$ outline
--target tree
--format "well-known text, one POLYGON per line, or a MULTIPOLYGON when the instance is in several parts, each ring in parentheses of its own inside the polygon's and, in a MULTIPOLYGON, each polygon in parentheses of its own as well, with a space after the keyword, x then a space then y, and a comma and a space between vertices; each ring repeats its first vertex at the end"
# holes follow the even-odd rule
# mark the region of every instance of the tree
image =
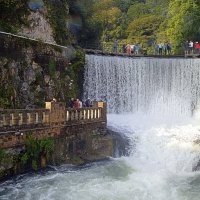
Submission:
POLYGON ((200 7, 198 1, 194 0, 171 0, 168 13, 169 18, 167 21, 167 28, 166 33, 168 38, 174 46, 175 52, 180 52, 182 48, 183 44, 186 40, 195 40, 199 39, 197 37, 200 33, 200 7))
POLYGON ((102 40, 106 40, 106 38, 111 35, 109 35, 109 31, 110 31, 116 28, 119 23, 118 19, 119 19, 122 14, 122 13, 119 8, 117 8, 114 4, 113 0, 100 0, 102 1, 97 1, 94 3, 93 10, 93 14, 91 18, 91 23, 94 27, 97 23, 99 26, 99 32, 103 34, 101 36, 102 40))
POLYGON ((140 44, 151 46, 156 37, 156 34, 162 20, 163 19, 159 17, 161 16, 153 15, 145 15, 141 17, 130 23, 128 27, 127 32, 129 33, 128 38, 129 41, 133 43, 142 43, 140 44))
POLYGON ((142 16, 146 14, 149 14, 150 13, 150 9, 149 5, 148 5, 144 3, 136 3, 132 5, 131 5, 128 10, 128 13, 127 11, 128 18, 130 21, 135 20, 142 16))

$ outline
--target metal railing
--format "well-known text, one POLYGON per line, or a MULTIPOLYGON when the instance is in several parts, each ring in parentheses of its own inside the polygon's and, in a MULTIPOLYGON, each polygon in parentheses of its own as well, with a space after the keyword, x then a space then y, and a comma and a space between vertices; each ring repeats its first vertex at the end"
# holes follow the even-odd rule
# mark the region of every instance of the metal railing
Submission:
POLYGON ((193 50, 189 50, 185 51, 185 57, 194 57, 195 58, 196 57, 200 57, 200 49, 191 49, 193 50))

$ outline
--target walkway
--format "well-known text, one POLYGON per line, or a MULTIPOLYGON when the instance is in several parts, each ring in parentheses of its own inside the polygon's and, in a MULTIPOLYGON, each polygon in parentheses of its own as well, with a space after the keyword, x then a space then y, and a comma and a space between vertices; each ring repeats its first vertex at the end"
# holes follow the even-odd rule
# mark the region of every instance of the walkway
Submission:
POLYGON ((33 129, 49 127, 62 126, 73 126, 83 124, 99 122, 103 121, 106 122, 106 108, 105 103, 99 103, 97 102, 95 106, 90 108, 68 109, 65 107, 65 103, 46 102, 46 109, 6 109, 0 110, 0 134, 4 134, 12 132, 18 132, 29 129, 33 129))
POLYGON ((126 53, 115 53, 107 51, 100 50, 86 49, 85 48, 85 53, 88 54, 100 55, 113 56, 131 57, 135 58, 146 57, 152 58, 150 57, 157 58, 185 58, 185 55, 147 55, 139 54, 137 55, 133 54, 129 55, 126 53))
POLYGON ((64 48, 62 49, 67 49, 68 47, 56 44, 57 43, 52 43, 46 42, 36 39, 31 38, 24 36, 14 34, 6 32, 0 31, 0 34, 3 35, 8 36, 15 37, 28 40, 35 41, 41 43, 41 42, 45 44, 51 45, 57 47, 64 48))

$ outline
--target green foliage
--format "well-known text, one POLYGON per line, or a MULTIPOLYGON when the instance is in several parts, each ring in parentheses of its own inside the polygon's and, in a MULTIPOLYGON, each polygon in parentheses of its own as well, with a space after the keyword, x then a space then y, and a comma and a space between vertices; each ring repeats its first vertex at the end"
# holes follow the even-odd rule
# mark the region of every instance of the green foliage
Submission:
POLYGON ((28 0, 17 0, 19 1, 13 0, 1 0, 0 3, 0 30, 11 32, 16 32, 19 27, 21 27, 22 23, 24 25, 28 25, 27 18, 27 16, 29 12, 27 5, 28 0))
POLYGON ((198 39, 200 32, 200 23, 199 25, 200 17, 200 5, 194 0, 173 0, 175 1, 170 1, 168 15, 169 15, 169 19, 167 20, 167 24, 166 33, 168 38, 172 43, 174 46, 176 51, 179 51, 182 47, 184 41, 189 40, 198 40, 199 38, 198 39))
POLYGON ((1 70, 0 68, 0 74, 5 74, 3 75, 2 76, 0 80, 0 107, 5 108, 13 108, 13 103, 12 105, 11 97, 14 97, 15 95, 14 83, 13 79, 10 74, 9 71, 9 64, 7 63, 3 66, 1 66, 5 69, 1 70), (4 70, 4 73, 3 72, 4 70))
POLYGON ((86 20, 89 32, 94 37, 90 37, 97 40, 107 42, 113 42, 117 38, 119 43, 139 42, 143 46, 150 49, 152 44, 163 42, 161 43, 168 42, 172 43, 174 53, 181 53, 183 44, 187 40, 199 41, 200 35, 200 1, 194 0, 119 0, 97 0, 92 3, 91 15, 87 16, 86 20))
POLYGON ((69 65, 69 70, 68 72, 70 77, 72 78, 73 82, 72 88, 68 94, 69 96, 66 98, 68 99, 72 97, 77 98, 79 97, 80 98, 81 93, 83 89, 82 86, 83 86, 84 76, 83 78, 84 73, 85 59, 85 55, 84 51, 80 48, 77 47, 76 52, 76 56, 74 60, 72 61, 70 67, 69 65))
POLYGON ((115 0, 114 3, 122 12, 127 12, 128 8, 129 10, 130 5, 131 5, 136 1, 134 0, 115 0))
POLYGON ((148 4, 140 3, 136 3, 132 5, 131 5, 129 9, 128 10, 127 14, 129 22, 130 21, 132 21, 137 19, 144 15, 149 14, 150 14, 150 6, 148 4))
POLYGON ((29 158, 27 153, 25 153, 21 156, 20 160, 23 165, 25 165, 27 162, 29 158))
POLYGON ((120 24, 120 20, 119 19, 122 14, 122 13, 119 8, 114 5, 114 1, 112 0, 99 0, 94 2, 92 9, 92 13, 93 13, 89 20, 89 24, 95 28, 98 23, 98 30, 101 35, 98 37, 102 37, 100 38, 105 41, 108 36, 110 31, 114 29, 120 24))
POLYGON ((84 161, 80 156, 76 155, 74 155, 71 159, 71 161, 75 164, 79 164, 79 165, 84 163, 84 161))
POLYGON ((141 46, 150 47, 155 39, 155 36, 156 34, 162 19, 159 17, 155 15, 145 15, 142 17, 137 19, 131 23, 129 25, 127 31, 129 35, 128 34, 128 39, 129 43, 139 43, 140 45, 141 46))
POLYGON ((49 61, 48 70, 49 70, 49 74, 52 76, 54 76, 56 71, 56 64, 55 59, 51 57, 49 61))
POLYGON ((1 162, 4 158, 5 158, 6 154, 5 150, 1 149, 0 150, 0 164, 1 162))
POLYGON ((31 167, 32 165, 32 169, 36 171, 38 168, 37 161, 33 159, 32 162, 31 167))
POLYGON ((53 29, 54 38, 55 40, 58 44, 67 45, 69 44, 71 39, 70 36, 67 26, 67 18, 69 13, 69 9, 67 0, 63 0, 58 2, 56 1, 50 1, 46 0, 45 3, 48 9, 48 17, 51 24, 51 26, 53 29))
POLYGON ((30 135, 26 138, 25 143, 25 153, 21 156, 20 160, 23 165, 25 165, 29 160, 31 161, 32 169, 37 170, 38 166, 37 163, 40 158, 41 155, 43 155, 47 158, 49 158, 51 153, 53 152, 54 144, 53 139, 49 138, 39 140, 35 138, 31 135, 30 135))
POLYGON ((54 152, 53 151, 54 145, 53 140, 48 138, 49 139, 44 139, 39 141, 40 151, 42 154, 46 155, 47 159, 48 158, 50 157, 50 153, 54 152))

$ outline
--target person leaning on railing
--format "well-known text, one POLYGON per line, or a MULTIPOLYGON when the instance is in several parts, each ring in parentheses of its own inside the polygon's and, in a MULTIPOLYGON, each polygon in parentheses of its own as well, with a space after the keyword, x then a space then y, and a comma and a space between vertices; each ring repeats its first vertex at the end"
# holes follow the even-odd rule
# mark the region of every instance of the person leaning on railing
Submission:
POLYGON ((189 54, 189 42, 187 40, 184 45, 185 53, 185 54, 189 54))
POLYGON ((194 47, 195 54, 199 54, 200 52, 200 44, 197 42, 195 42, 194 47))
POLYGON ((89 97, 85 102, 84 105, 86 107, 92 107, 92 102, 89 97))
POLYGON ((192 55, 193 51, 194 45, 193 41, 190 41, 189 44, 189 53, 191 53, 192 55))

